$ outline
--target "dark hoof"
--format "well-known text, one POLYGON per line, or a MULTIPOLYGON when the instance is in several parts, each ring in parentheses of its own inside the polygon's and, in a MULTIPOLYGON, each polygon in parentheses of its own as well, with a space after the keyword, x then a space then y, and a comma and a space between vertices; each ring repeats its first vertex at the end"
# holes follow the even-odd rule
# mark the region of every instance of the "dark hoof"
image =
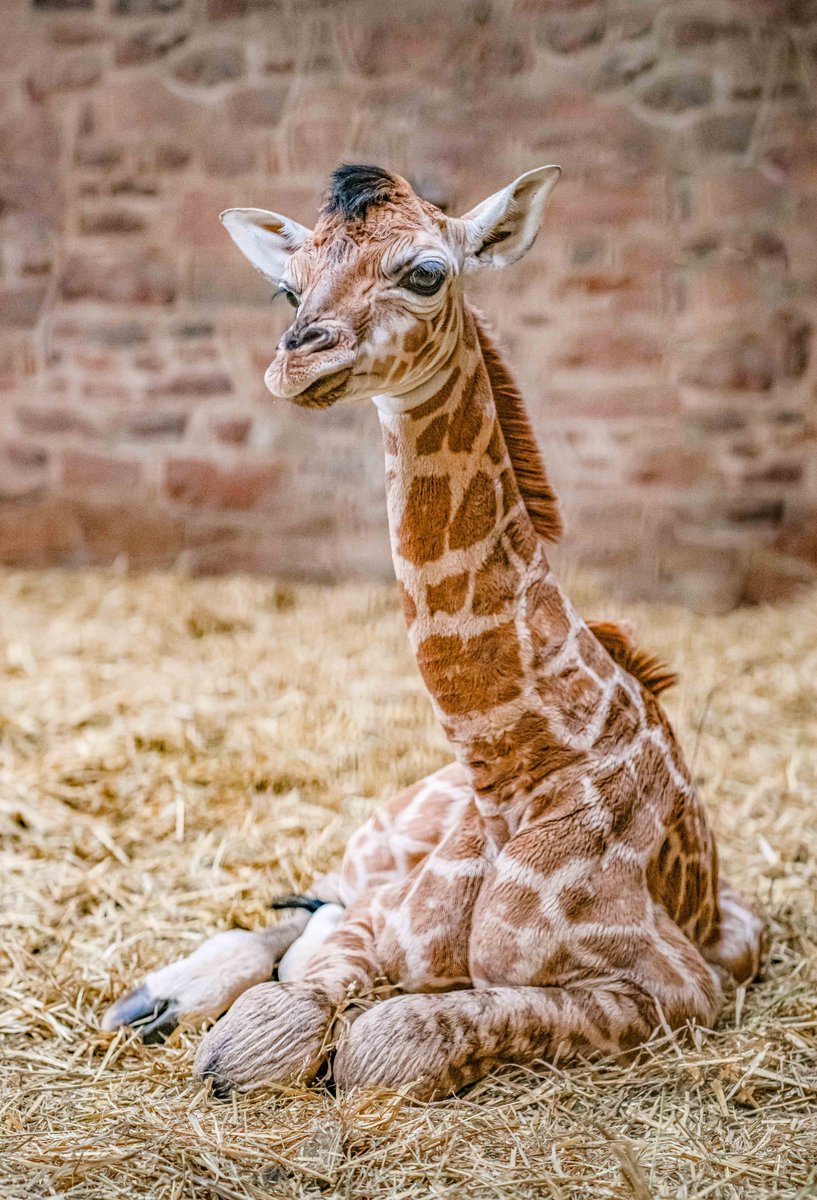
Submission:
POLYGON ((130 1027, 139 1033, 145 1044, 156 1044, 164 1041, 178 1025, 178 1007, 172 999, 154 996, 144 984, 127 993, 106 1011, 101 1022, 103 1030, 112 1030, 122 1027, 130 1027))
POLYGON ((211 1093, 215 1099, 224 1102, 228 1101, 232 1094, 234 1087, 227 1078, 218 1074, 217 1069, 200 1071, 200 1076, 203 1081, 210 1083, 211 1093))

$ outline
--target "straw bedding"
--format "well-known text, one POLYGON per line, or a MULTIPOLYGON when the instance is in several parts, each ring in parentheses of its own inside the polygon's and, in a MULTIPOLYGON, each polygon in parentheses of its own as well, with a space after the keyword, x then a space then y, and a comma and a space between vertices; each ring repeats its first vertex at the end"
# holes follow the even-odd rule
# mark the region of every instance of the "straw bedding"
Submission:
POLYGON ((338 1099, 324 1088, 296 1089, 218 1103, 190 1075, 197 1034, 177 1032, 163 1048, 97 1031, 103 1006, 145 971, 193 948, 204 936, 233 925, 253 928, 274 919, 266 907, 274 894, 299 889, 337 861, 347 836, 383 796, 445 762, 448 754, 409 656, 404 630, 389 588, 293 589, 258 580, 191 581, 181 577, 6 572, 0 579, 0 1197, 59 1196, 85 1200, 277 1197, 593 1197, 803 1197, 817 1195, 817 596, 780 610, 747 610, 717 619, 658 609, 635 612, 643 642, 678 665, 683 681, 666 701, 711 808, 728 873, 767 913, 770 944, 761 981, 733 998, 716 1032, 698 1032, 690 1045, 661 1037, 628 1069, 602 1063, 569 1069, 510 1070, 452 1101, 422 1107, 394 1097, 338 1099))

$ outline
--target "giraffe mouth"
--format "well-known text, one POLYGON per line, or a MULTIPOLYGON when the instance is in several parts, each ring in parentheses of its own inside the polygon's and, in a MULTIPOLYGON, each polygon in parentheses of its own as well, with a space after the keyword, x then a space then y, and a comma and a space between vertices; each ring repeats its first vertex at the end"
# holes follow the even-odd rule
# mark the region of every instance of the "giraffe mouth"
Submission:
POLYGON ((326 409, 342 398, 346 391, 352 372, 352 366, 347 366, 330 375, 320 377, 299 393, 287 397, 290 401, 300 407, 312 409, 326 409))
POLYGON ((285 399, 303 407, 324 408, 332 404, 342 395, 350 377, 357 357, 357 348, 350 338, 342 337, 337 344, 326 350, 320 349, 316 352, 287 351, 281 347, 267 369, 264 379, 267 388, 276 398, 285 399))

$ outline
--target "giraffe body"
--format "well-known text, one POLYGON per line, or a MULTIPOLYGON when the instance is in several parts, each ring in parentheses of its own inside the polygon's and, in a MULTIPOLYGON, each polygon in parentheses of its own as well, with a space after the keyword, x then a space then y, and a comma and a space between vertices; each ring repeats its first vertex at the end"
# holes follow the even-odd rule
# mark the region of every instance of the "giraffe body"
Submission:
POLYGON ((462 296, 459 278, 465 263, 514 261, 533 240, 555 175, 548 167, 527 175, 455 223, 417 199, 404 181, 373 170, 350 192, 350 176, 340 171, 320 224, 312 234, 272 214, 226 217, 231 233, 255 263, 279 271, 301 307, 266 376, 271 390, 317 408, 357 389, 376 397, 386 454, 386 488, 393 556, 412 650, 457 761, 394 800, 350 840, 339 877, 316 893, 340 904, 315 938, 285 980, 247 989, 201 1045, 196 1067, 221 1089, 313 1076, 327 1055, 333 1018, 354 993, 389 995, 345 1028, 334 1065, 341 1086, 411 1086, 419 1097, 446 1094, 504 1062, 630 1052, 661 1025, 712 1024, 722 1001, 719 971, 745 982, 758 969, 759 923, 719 877, 717 854, 701 802, 656 695, 668 679, 614 627, 588 625, 575 611, 548 566, 545 543, 560 533, 559 515, 517 391, 496 349, 462 296))

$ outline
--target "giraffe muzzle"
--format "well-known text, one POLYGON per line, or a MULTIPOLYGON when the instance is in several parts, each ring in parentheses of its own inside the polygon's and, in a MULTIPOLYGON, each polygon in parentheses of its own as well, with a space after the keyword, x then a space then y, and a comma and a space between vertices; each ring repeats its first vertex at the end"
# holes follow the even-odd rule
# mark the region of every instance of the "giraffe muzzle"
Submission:
POLYGON ((349 377, 357 355, 357 343, 353 333, 342 326, 327 322, 312 322, 301 326, 295 324, 286 332, 279 344, 276 355, 265 374, 265 383, 269 391, 277 397, 289 399, 308 407, 325 407, 339 398, 349 377))

